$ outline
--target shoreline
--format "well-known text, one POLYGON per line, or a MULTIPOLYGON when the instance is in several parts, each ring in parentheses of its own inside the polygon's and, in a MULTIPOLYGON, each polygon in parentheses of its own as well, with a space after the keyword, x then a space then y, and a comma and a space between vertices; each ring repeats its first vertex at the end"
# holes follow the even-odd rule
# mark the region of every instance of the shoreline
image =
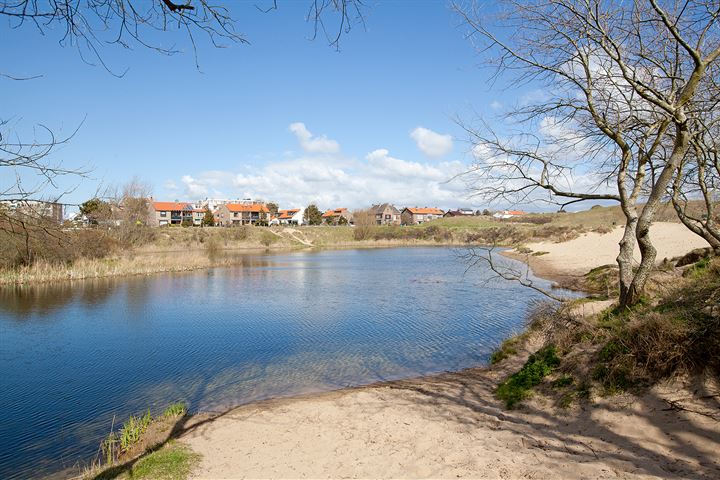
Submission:
MULTIPOLYGON (((477 367, 419 377, 248 403, 218 414, 200 413, 189 418, 176 439, 203 457, 192 478, 263 477, 285 478, 390 477, 408 478, 447 477, 520 478, 604 478, 617 475, 626 478, 686 477, 711 478, 720 472, 720 464, 707 463, 715 447, 706 443, 716 423, 700 414, 668 410, 666 401, 691 386, 678 381, 654 388, 640 398, 627 395, 597 399, 593 405, 560 409, 546 397, 534 396, 519 410, 509 410, 493 395, 496 385, 525 361, 537 339, 531 339, 514 358, 493 367, 477 367)), ((716 437, 709 440, 720 442, 720 431, 716 437)))
POLYGON ((81 259, 71 266, 41 264, 16 270, 0 271, 0 288, 100 279, 145 276, 167 273, 185 273, 216 268, 229 267, 240 264, 240 258, 249 255, 284 254, 296 252, 339 250, 428 247, 464 247, 479 246, 474 244, 427 241, 419 241, 407 242, 348 243, 342 243, 327 245, 309 246, 301 245, 266 248, 254 246, 229 248, 218 250, 218 258, 211 260, 204 249, 184 250, 138 250, 122 256, 93 260, 81 259), (191 261, 174 264, 163 262, 156 264, 138 261, 150 258, 154 255, 168 255, 177 253, 184 253, 196 256, 191 261))

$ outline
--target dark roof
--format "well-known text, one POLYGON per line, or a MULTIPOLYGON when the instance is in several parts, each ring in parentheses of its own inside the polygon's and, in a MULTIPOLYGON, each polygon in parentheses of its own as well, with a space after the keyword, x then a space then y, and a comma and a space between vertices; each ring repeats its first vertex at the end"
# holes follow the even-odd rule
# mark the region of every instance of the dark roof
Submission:
POLYGON ((379 214, 383 213, 386 209, 388 206, 391 209, 393 214, 400 214, 400 212, 397 208, 392 205, 388 203, 382 203, 384 204, 374 205, 370 208, 375 214, 379 214))

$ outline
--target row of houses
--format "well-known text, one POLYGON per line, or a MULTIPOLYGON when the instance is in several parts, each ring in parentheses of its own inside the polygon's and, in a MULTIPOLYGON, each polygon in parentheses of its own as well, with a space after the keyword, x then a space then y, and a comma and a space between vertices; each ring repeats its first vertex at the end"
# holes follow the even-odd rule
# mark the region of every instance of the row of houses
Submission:
MULTIPOLYGON (((208 211, 212 212, 214 224, 224 227, 261 224, 266 225, 302 225, 306 223, 304 208, 278 210, 274 215, 265 202, 241 201, 214 201, 214 206, 209 203, 158 202, 150 198, 150 222, 153 226, 176 225, 201 225, 208 211)), ((432 207, 406 207, 401 210, 389 203, 372 205, 369 210, 377 225, 418 225, 443 217, 474 216, 478 213, 470 209, 459 209, 446 211, 432 207)), ((353 213, 346 208, 327 209, 321 216, 323 223, 338 225, 354 223, 353 213)), ((524 214, 522 211, 506 211, 495 213, 495 218, 507 218, 524 214)))

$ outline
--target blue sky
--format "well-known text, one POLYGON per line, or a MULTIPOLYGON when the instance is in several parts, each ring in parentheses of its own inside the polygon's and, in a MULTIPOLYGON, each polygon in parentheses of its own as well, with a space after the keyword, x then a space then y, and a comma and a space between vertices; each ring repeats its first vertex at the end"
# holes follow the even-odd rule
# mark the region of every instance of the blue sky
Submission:
POLYGON ((343 37, 339 53, 322 38, 311 41, 312 25, 303 21, 308 1, 280 3, 278 11, 262 14, 250 3, 233 6, 237 27, 252 44, 216 49, 202 39, 198 43, 199 72, 187 41, 172 34, 154 33, 148 40, 167 45, 174 38, 185 53, 168 57, 139 46, 127 50, 114 46, 102 50, 103 60, 115 71, 129 70, 118 79, 101 67, 86 65, 73 47, 59 46, 59 30, 40 36, 30 24, 18 30, 1 24, 3 72, 15 75, 44 75, 40 79, 20 82, 0 79, 4 118, 10 117, 17 131, 26 135, 39 122, 61 133, 70 133, 83 122, 76 136, 52 157, 68 166, 90 166, 92 178, 62 183, 63 189, 74 188, 63 200, 73 204, 91 197, 99 185, 122 184, 135 175, 151 184, 155 198, 166 200, 192 200, 206 197, 263 198, 291 208, 317 201, 322 208, 357 207, 388 200, 402 206, 481 206, 468 199, 465 184, 444 182, 471 162, 464 134, 452 118, 472 118, 474 110, 490 117, 528 92, 507 89, 505 85, 488 81, 493 71, 482 67, 459 19, 444 2, 378 2, 367 9, 366 29, 356 28, 343 37))

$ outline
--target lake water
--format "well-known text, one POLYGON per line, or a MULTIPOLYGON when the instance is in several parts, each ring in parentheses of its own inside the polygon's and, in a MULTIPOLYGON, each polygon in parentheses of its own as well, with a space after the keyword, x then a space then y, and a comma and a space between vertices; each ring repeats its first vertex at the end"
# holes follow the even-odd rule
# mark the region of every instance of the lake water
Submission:
POLYGON ((96 454, 100 440, 108 433, 114 416, 118 422, 149 409, 156 414, 172 401, 185 401, 192 411, 217 411, 259 399, 332 389, 474 366, 484 363, 501 340, 521 328, 527 311, 540 295, 513 283, 488 279, 490 273, 477 268, 466 272, 466 265, 451 248, 400 248, 243 255, 238 266, 181 274, 100 280, 0 289, 0 478, 42 477, 89 460, 96 454))

